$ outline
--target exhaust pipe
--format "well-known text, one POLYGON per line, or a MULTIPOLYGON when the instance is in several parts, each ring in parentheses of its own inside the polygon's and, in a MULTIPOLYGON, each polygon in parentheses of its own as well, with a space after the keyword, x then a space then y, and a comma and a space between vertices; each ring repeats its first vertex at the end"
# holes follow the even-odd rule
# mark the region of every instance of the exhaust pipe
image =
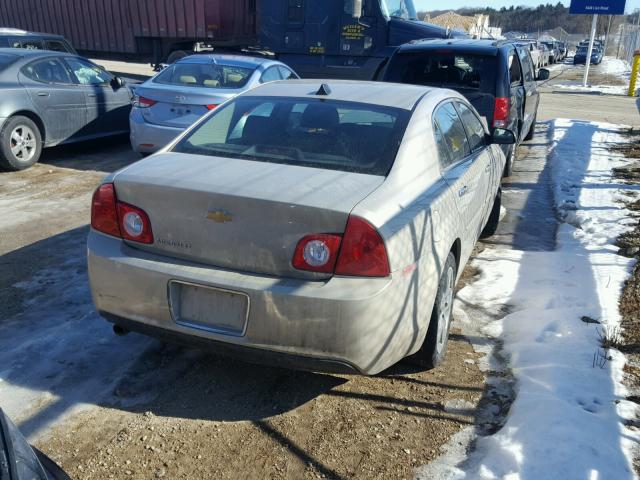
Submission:
POLYGON ((119 325, 115 324, 113 327, 113 329, 114 333, 118 336, 124 336, 131 332, 123 327, 119 325))

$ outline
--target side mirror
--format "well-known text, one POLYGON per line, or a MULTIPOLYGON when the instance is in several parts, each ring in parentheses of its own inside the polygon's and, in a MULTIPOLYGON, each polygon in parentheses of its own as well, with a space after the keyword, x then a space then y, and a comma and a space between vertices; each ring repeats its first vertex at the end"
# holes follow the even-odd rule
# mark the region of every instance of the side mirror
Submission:
POLYGON ((491 144, 504 145, 511 145, 516 143, 516 136, 511 130, 496 128, 490 136, 489 140, 491 144))
POLYGON ((536 80, 540 81, 544 80, 548 80, 550 77, 550 71, 547 69, 542 68, 538 70, 538 76, 537 74, 536 80))
POLYGON ((120 88, 124 87, 125 83, 125 82, 122 78, 115 76, 111 81, 111 86, 116 90, 120 89, 120 88))
POLYGON ((352 17, 357 20, 358 20, 362 17, 363 1, 364 0, 352 0, 352 17))

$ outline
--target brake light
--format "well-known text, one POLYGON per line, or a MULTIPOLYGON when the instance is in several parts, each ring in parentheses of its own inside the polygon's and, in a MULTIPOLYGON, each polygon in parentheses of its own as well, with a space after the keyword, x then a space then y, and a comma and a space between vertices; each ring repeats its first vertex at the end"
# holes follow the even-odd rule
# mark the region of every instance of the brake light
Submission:
POLYGON ((206 107, 209 111, 213 110, 218 107, 218 104, 208 104, 210 105, 206 105, 206 107))
POLYGON ((151 107, 157 103, 157 101, 149 99, 145 97, 141 96, 138 96, 134 97, 134 106, 135 106, 139 108, 147 108, 151 107))
POLYGON ((385 277, 390 275, 390 268, 386 249, 384 241, 376 229, 365 220, 356 216, 350 216, 348 221, 335 271, 335 275, 350 276, 375 277, 385 277))
POLYGON ((92 198, 91 217, 91 224, 92 228, 100 232, 117 237, 121 237, 119 226, 116 204, 116 199, 114 185, 110 183, 101 185, 94 193, 92 198))
POLYGON ((92 199, 91 218, 91 226, 95 230, 108 235, 140 243, 150 244, 154 242, 150 221, 147 214, 142 210, 136 207, 122 202, 118 202, 115 190, 114 184, 108 183, 102 185, 95 191, 92 199))
POLYGON ((510 102, 509 98, 495 98, 494 116, 493 127, 496 128, 506 128, 508 125, 508 121, 510 109, 510 102))
POLYGON ((295 251, 292 263, 293 267, 297 269, 322 273, 332 273, 335 267, 339 251, 342 238, 340 235, 328 234, 319 234, 315 235, 308 235, 299 241, 295 251))

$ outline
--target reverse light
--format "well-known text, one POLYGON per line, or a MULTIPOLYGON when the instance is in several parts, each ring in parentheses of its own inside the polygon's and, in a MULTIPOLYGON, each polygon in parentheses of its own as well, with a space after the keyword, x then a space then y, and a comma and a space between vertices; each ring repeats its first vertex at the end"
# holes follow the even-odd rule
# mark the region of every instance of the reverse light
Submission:
POLYGON ((359 217, 351 215, 348 221, 342 243, 340 254, 336 265, 335 274, 343 276, 384 277, 390 275, 390 268, 385 244, 378 231, 367 221, 359 217))
POLYGON ((95 192, 92 199, 91 220, 91 225, 93 229, 105 234, 139 243, 153 244, 153 237, 150 220, 144 211, 136 207, 117 200, 114 184, 108 183, 100 186, 95 192))
POLYGON ((295 251, 292 263, 293 267, 297 269, 322 273, 333 273, 338 256, 339 251, 342 238, 340 235, 328 234, 319 234, 315 235, 308 235, 299 241, 295 251))
POLYGON ((493 128, 506 128, 508 125, 508 121, 510 110, 510 102, 509 98, 504 98, 496 97, 495 102, 494 111, 494 115, 493 128))

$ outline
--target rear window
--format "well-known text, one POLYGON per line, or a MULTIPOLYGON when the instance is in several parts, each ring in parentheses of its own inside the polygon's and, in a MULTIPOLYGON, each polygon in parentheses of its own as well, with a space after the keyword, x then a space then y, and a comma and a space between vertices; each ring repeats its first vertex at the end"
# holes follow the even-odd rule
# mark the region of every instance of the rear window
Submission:
POLYGON ((202 64, 178 63, 168 67, 153 79, 154 82, 160 84, 194 87, 235 89, 243 88, 248 82, 255 69, 218 64, 202 64))
POLYGON ((289 99, 277 97, 240 97, 231 102, 204 121, 174 147, 173 152, 197 154, 312 167, 376 175, 387 175, 393 164, 411 113, 401 109, 358 103, 311 99, 289 99))
POLYGON ((387 71, 385 81, 449 88, 479 90, 485 92, 495 92, 495 86, 497 58, 492 56, 468 54, 453 52, 426 51, 399 54, 395 56, 387 71))

